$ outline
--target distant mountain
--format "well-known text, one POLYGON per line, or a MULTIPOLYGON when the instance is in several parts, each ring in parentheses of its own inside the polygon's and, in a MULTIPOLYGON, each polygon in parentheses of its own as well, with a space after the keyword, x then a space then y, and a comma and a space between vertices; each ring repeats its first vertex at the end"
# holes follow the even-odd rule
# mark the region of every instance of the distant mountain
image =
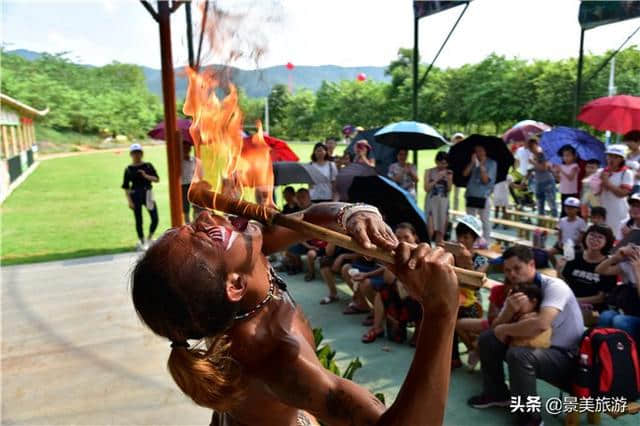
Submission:
MULTIPOLYGON (((231 80, 251 97, 263 97, 267 96, 274 84, 284 84, 288 85, 291 78, 294 89, 307 88, 315 91, 320 87, 323 81, 337 82, 343 80, 353 80, 361 71, 367 75, 367 79, 379 81, 390 81, 389 77, 384 75, 384 67, 363 66, 359 67, 342 67, 333 65, 313 66, 296 66, 291 72, 283 65, 254 70, 246 70, 230 67, 231 80)), ((162 79, 160 70, 141 66, 145 76, 150 91, 161 96, 162 92, 162 79)), ((186 77, 181 75, 181 69, 176 69, 176 94, 180 99, 186 94, 187 82, 186 77)), ((28 60, 37 60, 42 54, 24 49, 16 49, 5 53, 18 55, 28 60)))

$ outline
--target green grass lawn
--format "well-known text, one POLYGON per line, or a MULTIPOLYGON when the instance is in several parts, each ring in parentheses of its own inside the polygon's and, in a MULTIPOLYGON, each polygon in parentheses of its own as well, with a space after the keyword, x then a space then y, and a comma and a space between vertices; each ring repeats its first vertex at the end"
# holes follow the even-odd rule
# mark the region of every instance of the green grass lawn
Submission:
MULTIPOLYGON (((133 250, 137 239, 135 231, 133 215, 126 202, 123 191, 120 187, 124 169, 130 160, 124 149, 122 153, 106 152, 53 159, 42 161, 38 169, 2 204, 2 246, 1 261, 2 265, 55 260, 133 250)), ((160 184, 154 185, 159 211, 160 221, 157 236, 170 226, 167 179, 166 152, 162 145, 145 149, 145 160, 153 163, 161 178, 160 184)), ((436 151, 421 151, 419 157, 419 176, 423 177, 424 169, 432 166, 436 151)), ((303 161, 309 161, 313 143, 293 142, 291 146, 303 161)), ((146 210, 143 214, 145 229, 150 222, 146 210)), ((424 192, 419 190, 419 205, 423 206, 424 192)), ((341 153, 343 147, 339 146, 336 152, 341 153)))

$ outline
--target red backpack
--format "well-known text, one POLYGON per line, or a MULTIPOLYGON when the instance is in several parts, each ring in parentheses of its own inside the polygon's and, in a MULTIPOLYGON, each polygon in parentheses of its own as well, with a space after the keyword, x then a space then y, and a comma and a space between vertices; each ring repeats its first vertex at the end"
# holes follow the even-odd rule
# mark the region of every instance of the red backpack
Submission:
POLYGON ((625 397, 630 401, 636 400, 640 394, 640 365, 636 345, 632 337, 622 330, 611 328, 594 328, 586 331, 581 342, 578 355, 579 369, 574 386, 574 395, 580 397, 596 397, 600 396, 615 397, 625 397))

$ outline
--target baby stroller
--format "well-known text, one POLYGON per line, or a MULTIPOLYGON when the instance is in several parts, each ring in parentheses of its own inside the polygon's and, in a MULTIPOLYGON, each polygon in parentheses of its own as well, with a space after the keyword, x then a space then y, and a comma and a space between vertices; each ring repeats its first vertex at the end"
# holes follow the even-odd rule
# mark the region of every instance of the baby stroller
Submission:
POLYGON ((510 193, 515 203, 517 210, 521 210, 525 207, 535 209, 536 205, 533 192, 526 176, 523 176, 517 169, 513 168, 510 172, 508 177, 510 193))

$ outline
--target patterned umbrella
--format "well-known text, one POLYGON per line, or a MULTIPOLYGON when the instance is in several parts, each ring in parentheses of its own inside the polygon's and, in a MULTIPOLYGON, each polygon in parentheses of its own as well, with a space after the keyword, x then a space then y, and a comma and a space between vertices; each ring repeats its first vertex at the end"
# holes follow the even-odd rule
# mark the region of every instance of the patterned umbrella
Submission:
POLYGON ((516 124, 503 135, 502 138, 506 143, 513 142, 519 142, 526 141, 530 136, 535 134, 539 134, 545 131, 548 131, 551 127, 544 123, 531 120, 524 120, 516 124))

